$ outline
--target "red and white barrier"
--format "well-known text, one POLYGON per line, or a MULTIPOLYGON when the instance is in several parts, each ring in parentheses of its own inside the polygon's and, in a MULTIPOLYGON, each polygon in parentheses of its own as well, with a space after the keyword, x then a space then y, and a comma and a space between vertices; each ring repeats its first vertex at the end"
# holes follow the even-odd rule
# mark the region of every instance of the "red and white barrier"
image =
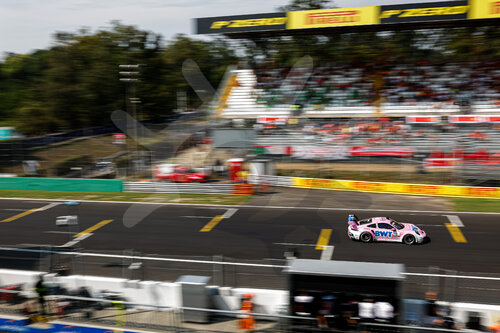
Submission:
POLYGON ((432 124, 439 123, 442 121, 442 117, 438 115, 432 115, 430 116, 406 116, 406 123, 409 124, 432 124))

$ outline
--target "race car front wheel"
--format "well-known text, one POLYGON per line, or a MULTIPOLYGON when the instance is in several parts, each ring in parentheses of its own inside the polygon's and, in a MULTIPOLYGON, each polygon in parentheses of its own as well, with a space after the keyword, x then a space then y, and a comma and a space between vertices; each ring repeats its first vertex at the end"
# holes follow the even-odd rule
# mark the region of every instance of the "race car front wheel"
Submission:
POLYGON ((411 245, 415 243, 415 237, 412 235, 406 235, 403 239, 404 244, 411 245))
POLYGON ((372 235, 370 233, 366 232, 360 235, 360 240, 363 242, 367 243, 372 241, 372 235))

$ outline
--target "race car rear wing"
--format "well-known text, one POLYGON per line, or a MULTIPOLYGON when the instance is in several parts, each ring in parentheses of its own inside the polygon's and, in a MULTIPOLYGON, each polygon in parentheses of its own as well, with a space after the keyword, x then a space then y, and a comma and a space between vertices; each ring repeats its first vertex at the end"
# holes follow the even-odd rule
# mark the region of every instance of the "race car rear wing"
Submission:
POLYGON ((354 214, 349 214, 347 223, 354 229, 357 229, 358 223, 359 222, 359 218, 354 214))
POLYGON ((348 222, 347 220, 348 224, 350 222, 355 222, 357 224, 358 221, 359 223, 359 218, 354 214, 349 214, 348 218, 348 222))

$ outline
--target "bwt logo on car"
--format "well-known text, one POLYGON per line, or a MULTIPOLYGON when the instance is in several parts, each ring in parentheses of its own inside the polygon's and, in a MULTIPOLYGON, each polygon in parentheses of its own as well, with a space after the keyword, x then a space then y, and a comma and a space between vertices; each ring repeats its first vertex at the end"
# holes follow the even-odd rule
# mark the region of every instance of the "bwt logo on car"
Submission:
POLYGON ((376 237, 392 237, 392 231, 375 231, 374 233, 376 237))

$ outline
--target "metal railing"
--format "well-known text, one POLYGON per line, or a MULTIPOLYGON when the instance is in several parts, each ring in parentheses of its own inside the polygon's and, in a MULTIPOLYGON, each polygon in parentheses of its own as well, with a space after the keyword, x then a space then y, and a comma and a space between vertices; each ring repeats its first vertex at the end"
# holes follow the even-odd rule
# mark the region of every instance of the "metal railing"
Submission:
POLYGON ((29 318, 29 322, 46 321, 57 323, 70 323, 74 326, 98 325, 107 328, 158 330, 166 332, 242 332, 242 321, 251 318, 253 331, 282 333, 289 332, 338 332, 342 330, 370 332, 380 333, 433 332, 460 332, 459 328, 452 329, 437 327, 423 327, 423 322, 416 325, 399 325, 376 322, 364 322, 355 314, 318 316, 320 317, 287 315, 288 308, 279 308, 276 314, 259 313, 257 310, 251 313, 237 310, 224 310, 194 307, 177 307, 155 306, 128 301, 119 294, 112 299, 55 294, 45 296, 43 304, 37 299, 29 298, 23 295, 23 291, 1 290, 0 313, 11 315, 21 315, 29 318))
MULTIPOLYGON (((103 253, 84 252, 58 248, 24 249, 0 247, 0 262, 3 268, 12 268, 70 275, 90 275, 138 280, 175 281, 182 275, 201 275, 210 277, 213 285, 242 288, 258 288, 280 290, 288 290, 287 276, 283 271, 288 265, 286 259, 260 260, 238 260, 219 255, 190 257, 172 256, 166 257, 145 255, 132 250, 103 253)), ((403 298, 420 299, 429 291, 437 293, 441 300, 449 302, 462 302, 500 305, 500 275, 491 273, 468 273, 434 267, 406 267, 405 278, 403 285, 403 298)))
POLYGON ((180 183, 151 182, 124 182, 124 192, 132 192, 155 193, 175 193, 198 194, 202 193, 205 194, 233 194, 233 184, 207 183, 190 183, 186 184, 180 183))
POLYGON ((294 177, 278 176, 262 175, 258 175, 250 174, 248 178, 248 182, 251 184, 258 185, 262 185, 264 184, 270 186, 286 187, 290 187, 292 186, 292 182, 294 177))

